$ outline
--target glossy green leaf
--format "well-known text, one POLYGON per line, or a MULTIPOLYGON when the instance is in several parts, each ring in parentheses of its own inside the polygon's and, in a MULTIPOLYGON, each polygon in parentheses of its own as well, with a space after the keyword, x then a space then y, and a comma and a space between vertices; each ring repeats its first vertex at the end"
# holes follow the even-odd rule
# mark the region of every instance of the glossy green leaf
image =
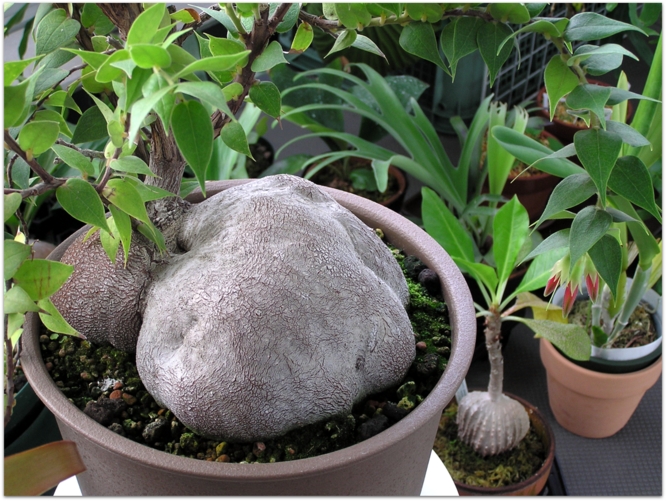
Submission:
POLYGON ((569 246, 570 229, 566 228, 558 231, 549 236, 545 239, 522 260, 523 263, 545 253, 551 252, 556 249, 568 248, 569 246))
POLYGON ((155 177, 155 175, 144 161, 135 156, 127 156, 111 161, 110 166, 112 169, 120 172, 124 172, 140 174, 152 177, 155 177))
POLYGON ((4 194, 4 202, 3 206, 4 212, 4 222, 5 222, 14 215, 14 214, 19 208, 22 202, 22 196, 18 193, 4 194))
POLYGON ((617 161, 608 180, 608 187, 613 191, 638 206, 648 211, 661 223, 661 217, 660 210, 655 200, 655 195, 651 176, 647 168, 639 158, 634 156, 625 156, 617 159, 617 161))
MULTIPOLYGON (((116 61, 109 62, 110 66, 121 70, 127 78, 133 78, 133 73, 137 65, 130 57, 124 58, 116 61)), ((123 78, 119 77, 115 77, 113 80, 114 84, 114 89, 119 97, 124 93, 124 89, 121 82, 122 82, 123 78), (122 89, 122 93, 117 90, 118 88, 122 89), (116 88, 115 84, 120 84, 120 86, 116 88)))
MULTIPOLYGON (((176 97, 174 93, 165 93, 161 99, 154 103, 153 108, 158 115, 166 131, 168 131, 170 127, 170 122, 171 114, 175 105, 175 101, 176 97)), ((171 87, 166 79, 161 75, 157 73, 153 73, 142 86, 142 95, 148 98, 160 90, 171 87)))
POLYGON ((75 267, 63 263, 42 259, 25 260, 13 277, 14 281, 25 290, 32 300, 37 301, 49 297, 59 289, 69 277, 73 271, 75 267))
POLYGON ((18 143, 25 152, 30 152, 33 156, 37 156, 46 151, 53 145, 58 137, 60 128, 58 122, 42 121, 36 122, 32 121, 24 125, 21 130, 18 137, 18 143))
POLYGON ((436 23, 440 21, 442 17, 442 5, 435 3, 431 4, 425 3, 407 3, 402 5, 411 19, 418 21, 432 23, 436 23))
POLYGON ((334 53, 341 51, 351 46, 355 41, 357 37, 356 31, 352 29, 348 29, 342 31, 335 40, 335 41, 331 49, 326 55, 325 57, 327 57, 334 53))
POLYGON ((133 142, 146 117, 154 108, 157 108, 159 102, 176 86, 170 85, 163 87, 146 97, 136 102, 131 108, 131 121, 128 136, 128 141, 133 142))
POLYGON ((469 234, 459 221, 437 195, 434 191, 426 187, 422 188, 422 215, 424 227, 430 236, 434 238, 452 257, 474 262, 474 249, 473 242, 469 234))
POLYGON ((148 44, 152 42, 153 37, 158 30, 165 13, 165 4, 159 3, 153 5, 148 8, 137 17, 132 24, 127 36, 127 41, 126 46, 129 47, 136 44, 148 44))
POLYGON ((148 217, 144 203, 137 189, 127 179, 122 179, 114 178, 109 181, 103 190, 103 194, 109 202, 116 206, 117 208, 140 221, 150 224, 152 224, 148 217))
POLYGON ((80 27, 79 21, 69 18, 64 9, 55 9, 45 16, 41 21, 35 31, 35 47, 36 55, 48 54, 67 44, 78 34, 80 27))
POLYGON ((68 92, 62 91, 56 91, 51 94, 44 104, 47 106, 62 107, 71 109, 81 114, 82 112, 72 97, 68 92))
POLYGON ((509 44, 505 44, 498 54, 497 48, 503 40, 510 36, 513 32, 506 24, 485 23, 479 29, 477 36, 477 42, 480 53, 488 69, 491 88, 494 83, 495 79, 501 68, 511 54, 513 47, 509 44))
POLYGON ((62 316, 53 304, 50 299, 46 298, 38 301, 37 303, 40 308, 48 313, 40 313, 39 315, 42 322, 46 328, 53 332, 77 337, 84 338, 81 334, 76 331, 62 316))
POLYGON ((100 242, 105 252, 111 263, 115 265, 118 251, 121 242, 116 229, 113 219, 111 218, 108 222, 111 232, 101 231, 99 236, 100 238, 100 242))
POLYGON ((578 78, 561 58, 559 55, 555 55, 549 62, 544 73, 544 80, 549 99, 550 119, 552 120, 554 116, 556 107, 560 99, 564 96, 568 94, 576 88, 578 84, 578 78))
POLYGON ((4 294, 4 306, 3 313, 6 315, 14 313, 25 313, 29 311, 36 312, 40 311, 40 309, 25 291, 19 285, 14 285, 4 294))
POLYGON ((72 142, 78 144, 100 140, 108 137, 107 126, 106 122, 102 113, 98 107, 94 106, 85 111, 78 121, 72 137, 72 142))
POLYGON ((194 22, 195 20, 191 12, 186 9, 182 9, 170 14, 170 18, 174 21, 182 22, 182 23, 186 24, 194 22))
POLYGON ((368 37, 358 34, 356 38, 352 44, 352 47, 356 48, 361 50, 381 57, 386 60, 386 56, 385 55, 374 41, 368 37))
MULTIPOLYGON (((291 30, 298 20, 300 11, 300 4, 292 4, 292 5, 287 12, 284 17, 281 23, 277 26, 276 31, 278 33, 285 33, 291 31, 291 30)), ((269 18, 272 17, 275 11, 280 4, 281 3, 270 3, 269 18)))
MULTIPOLYGON (((177 145, 183 156, 194 172, 200 184, 202 190, 205 194, 205 174, 207 166, 212 154, 213 144, 213 128, 208 113, 201 103, 195 101, 187 101, 179 104, 174 108, 172 116, 172 129, 177 145)), ((227 125, 234 124, 238 122, 231 122, 227 125)))
POLYGON ((215 37, 207 34, 209 41, 209 50, 212 56, 231 55, 246 51, 245 45, 241 42, 237 40, 215 37))
POLYGON ((225 144, 233 150, 252 158, 252 155, 250 151, 246 134, 240 123, 236 122, 229 122, 221 129, 220 136, 225 144))
POLYGON ((69 178, 65 184, 57 188, 56 195, 58 201, 65 211, 78 220, 93 226, 97 226, 109 231, 106 220, 104 207, 99 195, 90 183, 78 178, 69 178))
POLYGON ((574 219, 571 225, 571 230, 569 239, 570 247, 570 269, 572 269, 580 258, 596 243, 606 234, 612 223, 612 216, 604 210, 593 206, 588 206, 581 210, 574 219))
POLYGON ((172 61, 170 53, 164 48, 160 46, 145 44, 136 44, 130 47, 129 52, 132 59, 138 67, 149 69, 154 67, 167 68, 170 66, 172 61))
POLYGON ((438 46, 433 27, 430 23, 411 23, 404 27, 400 35, 399 42, 400 46, 407 52, 425 60, 432 62, 441 68, 445 73, 450 74, 450 73, 440 55, 438 46))
POLYGON ((126 177, 125 181, 132 185, 138 191, 141 198, 144 203, 147 202, 173 196, 175 194, 155 186, 145 184, 138 179, 133 177, 126 177))
POLYGON ((202 11, 210 15, 214 19, 224 26, 227 30, 229 32, 233 34, 237 34, 238 30, 229 16, 222 10, 215 10, 203 7, 197 7, 202 11))
POLYGON ((4 279, 7 280, 11 279, 22 264, 31 254, 31 247, 27 245, 14 240, 5 239, 4 242, 4 279))
POLYGON ((478 46, 476 39, 478 30, 484 21, 478 18, 468 17, 459 17, 454 19, 442 29, 440 37, 440 45, 449 63, 452 77, 454 80, 456 72, 458 61, 465 56, 470 54, 477 50, 478 46))
POLYGON ((622 138, 623 143, 637 147, 650 146, 651 144, 649 140, 639 133, 631 126, 621 122, 609 120, 606 125, 606 130, 616 134, 622 138))
POLYGON ((64 135, 71 139, 72 133, 64 119, 57 111, 45 109, 37 112, 34 116, 33 121, 44 121, 55 122, 59 124, 59 132, 64 135))
POLYGON ((460 258, 453 258, 456 265, 465 273, 469 275, 486 286, 489 291, 495 291, 498 283, 497 271, 492 267, 486 264, 468 261, 460 258))
POLYGON ((507 280, 509 276, 514 270, 519 253, 529 232, 529 217, 526 210, 518 200, 515 195, 511 200, 499 209, 493 221, 493 243, 492 250, 498 273, 499 282, 501 283, 507 280))
POLYGON ((222 89, 217 85, 211 82, 186 82, 178 84, 176 91, 193 96, 213 107, 218 109, 225 113, 228 116, 233 116, 227 104, 227 99, 222 89))
POLYGON ((81 13, 81 23, 84 28, 92 29, 96 35, 106 35, 112 32, 115 26, 96 4, 92 3, 85 3, 81 13))
POLYGON ((95 176, 95 168, 90 159, 78 151, 63 145, 58 145, 56 144, 51 147, 58 157, 64 161, 68 165, 80 171, 85 176, 95 176))
POLYGON ((233 70, 246 59, 250 51, 245 51, 235 54, 220 56, 215 56, 194 61, 178 72, 173 78, 181 78, 197 71, 203 71, 216 72, 220 71, 233 70))
POLYGON ((40 96, 44 91, 51 90, 55 87, 69 75, 69 71, 58 68, 45 68, 40 75, 35 84, 33 97, 36 98, 40 96))
POLYGON ((634 208, 628 200, 618 196, 611 196, 610 198, 614 206, 640 222, 627 222, 626 224, 628 229, 631 234, 632 240, 637 244, 639 255, 639 266, 643 269, 647 269, 652 266, 652 260, 662 252, 655 238, 640 219, 634 208))
POLYGON ((108 83, 123 76, 124 70, 113 65, 113 64, 121 61, 130 60, 130 52, 126 49, 121 49, 110 55, 99 67, 95 76, 95 80, 100 83, 108 83))
POLYGON ((528 292, 543 288, 547 283, 552 273, 552 269, 555 263, 565 255, 567 251, 566 247, 558 247, 538 255, 532 262, 514 293, 517 294, 524 292, 528 292))
POLYGON ((4 86, 4 126, 7 128, 20 125, 27 116, 29 102, 26 97, 27 93, 32 97, 32 89, 34 89, 36 79, 28 79, 18 85, 14 86, 4 86))
POLYGON ((69 48, 62 48, 64 50, 77 55, 86 63, 96 70, 109 58, 109 55, 95 52, 69 48))
POLYGON ((22 74, 25 69, 31 64, 41 58, 38 56, 31 58, 27 59, 18 61, 10 61, 4 63, 4 86, 10 86, 17 77, 22 74))
POLYGON ((534 225, 535 228, 539 227, 542 222, 565 210, 580 204, 592 197, 597 191, 596 187, 593 181, 587 173, 581 173, 568 176, 561 181, 554 189, 542 214, 539 219, 534 225))
POLYGON ((634 99, 647 100, 656 103, 660 103, 660 101, 656 99, 626 90, 616 88, 612 87, 614 88, 610 88, 611 93, 606 104, 610 106, 611 105, 615 105, 627 100, 628 99, 634 99))
POLYGON ((335 13, 342 24, 346 28, 354 30, 366 26, 370 21, 372 17, 364 4, 348 3, 335 3, 335 13))
POLYGON ((635 26, 612 19, 593 12, 585 12, 577 14, 571 18, 563 34, 564 40, 569 42, 576 41, 592 41, 605 38, 625 31, 637 31, 644 34, 643 30, 635 26))
POLYGON ((161 253, 166 251, 165 241, 162 234, 152 223, 148 224, 141 223, 137 227, 137 231, 143 235, 147 238, 152 242, 156 244, 161 253))
POLYGON ((487 12, 497 20, 503 23, 508 22, 515 24, 524 24, 530 21, 530 14, 528 10, 524 5, 517 3, 489 3, 487 12))
POLYGON ((566 100, 566 105, 575 110, 585 109, 589 109, 598 117, 602 127, 605 129, 606 120, 604 111, 607 101, 611 94, 611 88, 592 84, 585 84, 583 85, 578 85, 571 91, 566 100))
POLYGON ((115 228, 123 246, 124 256, 124 264, 127 264, 132 235, 132 226, 130 217, 124 212, 110 204, 109 209, 112 216, 115 228))
POLYGON ((281 95, 279 90, 275 84, 271 82, 260 82, 250 87, 249 96, 253 103, 266 114, 275 118, 279 117, 281 113, 281 95))
POLYGON ((574 136, 574 142, 579 159, 586 170, 594 182, 601 198, 602 204, 606 204, 606 189, 609 177, 619 155, 622 147, 622 138, 616 134, 599 129, 590 129, 577 132, 574 136))
POLYGON ((253 72, 257 72, 267 71, 279 64, 287 63, 281 46, 279 42, 273 40, 266 48, 253 62, 251 68, 253 72))
POLYGON ((529 24, 514 32, 502 42, 498 48, 498 51, 502 49, 504 45, 508 43, 520 34, 528 32, 535 32, 551 38, 560 38, 562 33, 556 24, 550 21, 543 19, 537 20, 529 24))
POLYGON ((303 52, 309 48, 314 38, 314 34, 312 26, 306 22, 301 22, 298 28, 291 45, 290 53, 296 53, 298 54, 303 52))
POLYGON ((589 360, 591 352, 591 342, 590 338, 584 329, 580 325, 560 323, 548 320, 539 320, 520 318, 517 320, 526 325, 535 332, 535 337, 545 339, 561 350, 570 358, 581 361, 589 360))
POLYGON ((113 144, 116 148, 122 147, 124 140, 123 136, 124 134, 124 127, 119 121, 115 120, 111 120, 107 125, 107 131, 110 137, 113 144))
POLYGON ((614 297, 617 297, 617 290, 622 269, 622 251, 619 243, 616 238, 609 235, 604 235, 601 239, 590 248, 588 252, 599 274, 609 287, 614 297))

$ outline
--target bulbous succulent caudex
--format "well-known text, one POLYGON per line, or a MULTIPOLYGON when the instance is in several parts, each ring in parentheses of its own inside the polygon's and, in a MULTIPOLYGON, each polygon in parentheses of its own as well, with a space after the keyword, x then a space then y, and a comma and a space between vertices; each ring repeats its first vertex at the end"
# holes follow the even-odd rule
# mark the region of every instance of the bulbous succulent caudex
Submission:
MULTIPOLYGON (((117 318, 126 309, 139 315, 140 330, 136 330, 135 316, 122 322, 123 340, 136 337, 136 363, 144 385, 159 403, 167 407, 188 427, 209 438, 250 441, 275 437, 292 429, 350 410, 353 404, 366 395, 400 382, 415 357, 414 337, 405 308, 408 298, 407 284, 395 259, 374 232, 312 183, 292 176, 273 176, 221 192, 185 212, 176 234, 177 251, 166 261, 156 264, 138 251, 126 270, 102 263, 105 252, 89 250, 95 243, 77 241, 62 259, 75 265, 74 275, 58 295, 73 296, 83 279, 98 282, 88 288, 111 299, 108 290, 130 281, 129 298, 106 303, 106 319, 117 318), (143 271, 133 273, 133 265, 143 271), (97 267, 97 278, 90 270, 97 267)), ((61 313, 68 319, 97 315, 96 311, 76 311, 91 305, 60 297, 61 313)), ((110 329, 87 330, 75 326, 91 339, 116 343, 110 329)))

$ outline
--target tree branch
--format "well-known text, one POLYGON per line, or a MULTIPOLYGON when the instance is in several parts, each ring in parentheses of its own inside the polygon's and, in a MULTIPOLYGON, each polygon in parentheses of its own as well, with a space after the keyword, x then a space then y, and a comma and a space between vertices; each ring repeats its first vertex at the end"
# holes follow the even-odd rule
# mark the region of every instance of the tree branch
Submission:
POLYGON ((105 158, 104 153, 100 151, 87 149, 82 149, 71 143, 69 143, 61 139, 57 139, 56 144, 62 145, 72 149, 80 153, 89 158, 105 158))
POLYGON ((49 173, 34 159, 28 159, 27 155, 10 135, 9 130, 4 130, 4 139, 7 147, 21 157, 40 178, 47 184, 51 184, 57 186, 63 183, 58 183, 58 179, 53 176, 49 173))

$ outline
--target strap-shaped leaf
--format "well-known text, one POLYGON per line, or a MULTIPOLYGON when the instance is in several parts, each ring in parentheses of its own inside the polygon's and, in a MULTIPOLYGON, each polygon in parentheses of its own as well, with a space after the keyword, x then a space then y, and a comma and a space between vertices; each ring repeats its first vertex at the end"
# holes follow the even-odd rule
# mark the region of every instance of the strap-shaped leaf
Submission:
POLYGON ((619 155, 622 147, 622 141, 621 137, 614 133, 605 131, 601 129, 590 129, 577 132, 574 136, 574 142, 577 154, 582 164, 596 185, 602 204, 606 204, 606 189, 609 177, 619 155))
MULTIPOLYGON (((173 132, 176 143, 183 156, 194 172, 203 192, 205 193, 205 172, 212 154, 213 142, 213 128, 208 113, 202 104, 196 101, 188 101, 178 104, 173 110, 171 122, 173 132)), ((237 124, 237 122, 231 122, 226 125, 237 124)))
POLYGON ((429 188, 425 187, 422 190, 422 213, 423 223, 426 230, 452 257, 474 262, 474 245, 470 235, 458 220, 434 191, 429 188))
POLYGON ((612 216, 604 210, 593 206, 588 206, 583 209, 577 214, 572 223, 569 240, 570 254, 570 269, 572 269, 580 258, 596 243, 606 234, 612 223, 612 216))
POLYGON ((96 190, 86 181, 76 178, 69 178, 67 182, 56 190, 56 198, 66 212, 76 219, 85 223, 110 231, 106 220, 104 208, 100 197, 96 190))
POLYGON ((599 274, 609 287, 614 297, 617 297, 617 289, 622 268, 622 251, 619 243, 616 238, 610 235, 604 235, 599 241, 590 248, 588 252, 599 274))
POLYGON ((637 220, 639 222, 630 222, 626 223, 632 238, 638 247, 639 257, 639 266, 643 269, 649 269, 652 265, 653 258, 661 253, 660 247, 655 238, 642 221, 629 201, 619 196, 611 196, 610 198, 613 205, 623 212, 637 220))
POLYGON ((559 213, 565 210, 578 205, 588 199, 596 193, 596 186, 590 177, 586 172, 569 176, 563 179, 554 189, 542 214, 539 219, 534 225, 535 228, 539 227, 542 222, 559 213))
POLYGON ((654 190, 651 176, 646 167, 638 157, 632 156, 625 156, 618 159, 611 173, 608 183, 609 188, 636 205, 648 211, 661 223, 661 217, 660 210, 656 203, 654 190))
POLYGON ((510 201, 500 208, 495 217, 493 223, 493 243, 492 250, 500 284, 506 281, 514 270, 519 253, 529 232, 529 217, 526 210, 518 200, 515 195, 510 201))

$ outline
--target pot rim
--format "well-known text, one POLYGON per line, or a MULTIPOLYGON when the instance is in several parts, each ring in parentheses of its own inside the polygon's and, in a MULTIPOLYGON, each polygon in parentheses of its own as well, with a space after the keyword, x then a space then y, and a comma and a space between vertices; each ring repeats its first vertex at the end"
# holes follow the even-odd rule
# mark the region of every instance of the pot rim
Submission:
POLYGON ((485 496, 488 495, 510 495, 515 492, 521 491, 530 485, 535 483, 544 476, 549 474, 555 457, 555 437, 552 426, 549 423, 544 414, 539 411, 537 407, 524 399, 508 392, 503 392, 503 394, 517 401, 525 407, 529 414, 542 423, 547 437, 549 441, 544 462, 537 472, 527 479, 518 483, 500 487, 482 487, 465 484, 454 480, 454 484, 462 490, 473 492, 473 495, 485 496))
MULTIPOLYGON (((233 480, 268 481, 313 475, 346 467, 351 462, 367 461, 395 443, 405 439, 443 409, 453 397, 469 369, 475 342, 475 314, 471 296, 461 273, 451 258, 436 241, 416 225, 394 211, 358 196, 330 188, 320 187, 367 224, 366 220, 383 229, 388 238, 409 253, 418 253, 422 261, 438 273, 451 320, 452 342, 451 355, 444 373, 429 395, 409 415, 379 434, 355 445, 316 457, 270 464, 238 464, 216 463, 172 455, 138 443, 117 434, 89 418, 62 394, 47 372, 40 353, 38 338, 40 322, 37 314, 28 314, 25 328, 32 327, 31 336, 24 336, 23 362, 25 373, 38 396, 60 421, 77 430, 89 440, 118 455, 160 469, 193 476, 233 480)), ((210 193, 220 191, 252 181, 244 179, 206 183, 210 193)), ((48 258, 58 260, 67 247, 82 233, 88 231, 89 226, 85 226, 65 240, 48 258)), ((193 202, 204 200, 200 191, 195 191, 187 198, 193 202)))

